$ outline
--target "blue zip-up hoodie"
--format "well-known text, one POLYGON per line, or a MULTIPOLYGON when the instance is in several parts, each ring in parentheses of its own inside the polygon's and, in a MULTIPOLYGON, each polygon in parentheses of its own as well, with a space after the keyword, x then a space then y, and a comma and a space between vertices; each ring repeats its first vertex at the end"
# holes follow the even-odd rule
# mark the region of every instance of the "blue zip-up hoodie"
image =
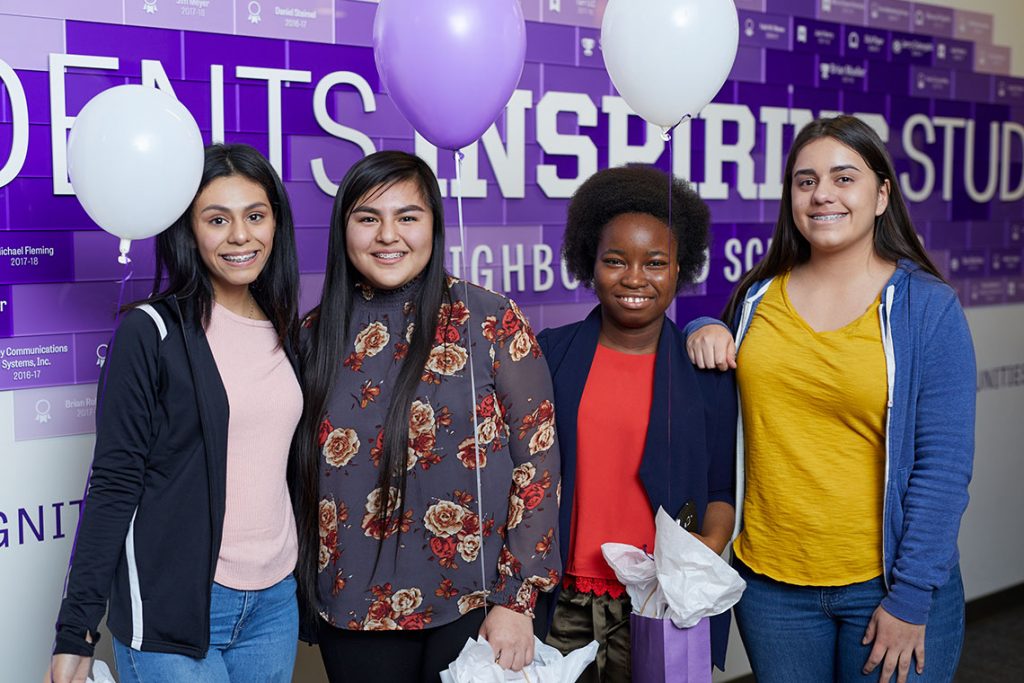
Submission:
MULTIPOLYGON (((953 289, 909 260, 902 259, 883 290, 878 313, 886 361, 888 392, 885 438, 886 458, 884 491, 882 572, 888 592, 881 604, 888 613, 912 624, 926 624, 933 591, 946 584, 958 560, 957 539, 961 517, 967 506, 974 447, 976 375, 973 345, 966 319, 953 289)), ((758 281, 748 289, 733 324, 738 349, 771 280, 758 281)), ((737 494, 735 538, 742 521, 744 486, 744 442, 741 410, 737 435, 737 494)), ((721 322, 711 318, 701 318, 686 325, 687 335, 706 324, 721 322)))

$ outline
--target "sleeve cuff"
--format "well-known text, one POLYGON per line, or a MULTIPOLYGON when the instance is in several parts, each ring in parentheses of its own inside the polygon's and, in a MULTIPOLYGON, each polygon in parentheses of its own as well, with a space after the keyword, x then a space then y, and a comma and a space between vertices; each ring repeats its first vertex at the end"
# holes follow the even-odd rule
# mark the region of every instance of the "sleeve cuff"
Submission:
POLYGON ((894 580, 886 597, 882 600, 881 605, 885 611, 903 621, 917 625, 927 624, 931 603, 932 591, 918 588, 907 583, 894 580))
POLYGON ((65 654, 76 655, 90 658, 94 656, 95 646, 100 638, 100 633, 91 633, 92 644, 86 638, 87 630, 62 626, 57 632, 53 654, 65 654))
POLYGON ((689 336, 702 327, 708 325, 719 325, 728 329, 728 327, 722 320, 708 316, 703 316, 689 322, 683 329, 685 336, 689 336))
POLYGON ((532 584, 510 577, 504 577, 503 586, 500 581, 488 598, 488 602, 493 604, 533 618, 538 591, 532 584))

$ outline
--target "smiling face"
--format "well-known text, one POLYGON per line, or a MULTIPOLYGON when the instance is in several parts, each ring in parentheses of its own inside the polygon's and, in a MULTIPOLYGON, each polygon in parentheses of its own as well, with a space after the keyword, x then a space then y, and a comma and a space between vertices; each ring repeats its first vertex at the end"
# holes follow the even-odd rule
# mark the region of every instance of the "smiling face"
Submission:
POLYGON ((379 289, 388 290, 399 288, 412 280, 426 268, 432 253, 434 217, 416 182, 412 180, 404 180, 394 184, 383 191, 376 187, 356 203, 347 220, 346 231, 346 250, 350 260, 367 284, 379 289))
POLYGON ((193 202, 192 227, 199 254, 209 273, 215 299, 226 300, 242 293, 256 280, 265 266, 272 250, 275 231, 275 219, 267 194, 261 185, 243 176, 234 175, 219 177, 210 182, 193 202))
POLYGON ((875 173, 858 153, 833 138, 823 137, 809 143, 801 149, 795 160, 791 187, 793 219, 798 230, 810 244, 812 256, 816 253, 831 254, 848 251, 872 253, 875 219, 883 213, 888 205, 889 187, 888 182, 880 184, 875 173))
POLYGON ((675 298, 679 271, 676 243, 668 226, 660 220, 648 214, 629 213, 617 216, 604 227, 597 250, 593 286, 601 304, 604 324, 620 329, 634 330, 657 325, 660 330, 662 316, 675 298))

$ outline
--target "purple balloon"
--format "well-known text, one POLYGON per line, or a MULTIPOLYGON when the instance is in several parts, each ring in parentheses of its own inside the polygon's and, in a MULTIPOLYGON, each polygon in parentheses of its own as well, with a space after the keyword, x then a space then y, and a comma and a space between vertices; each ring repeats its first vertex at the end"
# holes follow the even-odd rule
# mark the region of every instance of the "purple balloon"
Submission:
POLYGON ((397 108, 421 135, 437 147, 457 150, 477 140, 497 118, 507 104, 521 76, 525 58, 526 38, 524 17, 518 0, 381 0, 376 13, 373 34, 375 59, 383 84, 397 108))

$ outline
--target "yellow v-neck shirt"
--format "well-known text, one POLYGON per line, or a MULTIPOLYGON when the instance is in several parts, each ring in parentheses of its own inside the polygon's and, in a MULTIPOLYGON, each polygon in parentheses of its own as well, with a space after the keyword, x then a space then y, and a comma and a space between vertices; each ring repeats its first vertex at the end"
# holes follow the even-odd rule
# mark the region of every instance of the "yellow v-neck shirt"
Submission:
POLYGON ((876 302, 857 319, 837 331, 817 332, 795 311, 786 293, 788 274, 774 280, 760 302, 741 346, 737 372, 744 423, 746 488, 744 503, 744 526, 733 547, 738 557, 756 572, 785 583, 816 586, 839 586, 872 579, 882 573, 882 521, 885 453, 886 366, 876 302))

